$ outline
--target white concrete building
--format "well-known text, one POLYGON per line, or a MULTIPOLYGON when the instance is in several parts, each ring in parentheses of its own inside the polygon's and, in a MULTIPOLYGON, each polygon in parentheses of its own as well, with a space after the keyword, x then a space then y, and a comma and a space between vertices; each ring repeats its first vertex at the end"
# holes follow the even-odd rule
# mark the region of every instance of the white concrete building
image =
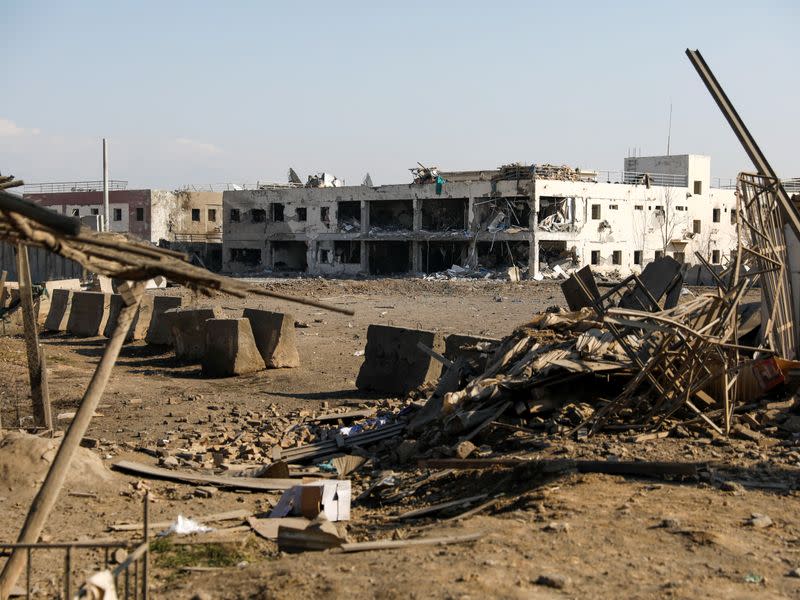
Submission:
POLYGON ((735 243, 735 190, 711 188, 710 157, 695 155, 676 156, 627 158, 622 172, 591 172, 551 166, 508 166, 497 170, 441 173, 446 182, 377 186, 348 186, 332 188, 283 187, 223 192, 223 270, 234 273, 274 271, 298 271, 313 274, 374 274, 436 272, 455 264, 496 268, 516 265, 528 268, 528 276, 571 257, 573 266, 591 265, 598 271, 636 272, 662 252, 690 265, 697 263, 696 250, 712 264, 723 264, 735 243))

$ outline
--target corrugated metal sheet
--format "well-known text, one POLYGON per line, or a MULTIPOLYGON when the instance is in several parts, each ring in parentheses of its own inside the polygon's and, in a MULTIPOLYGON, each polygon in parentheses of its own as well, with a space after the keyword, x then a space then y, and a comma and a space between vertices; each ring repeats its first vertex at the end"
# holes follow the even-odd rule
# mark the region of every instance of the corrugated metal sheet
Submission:
MULTIPOLYGON (((83 270, 80 264, 40 248, 29 248, 29 261, 33 283, 40 283, 54 279, 61 279, 82 278, 83 270)), ((8 272, 7 281, 18 281, 15 248, 4 242, 0 242, 0 271, 4 270, 8 272)))

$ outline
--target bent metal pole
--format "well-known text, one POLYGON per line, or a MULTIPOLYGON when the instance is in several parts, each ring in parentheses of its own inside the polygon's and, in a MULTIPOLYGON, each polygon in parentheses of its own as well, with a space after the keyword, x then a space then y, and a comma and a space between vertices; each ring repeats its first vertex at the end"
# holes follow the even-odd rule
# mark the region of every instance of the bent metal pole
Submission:
MULTIPOLYGON (((25 544, 37 542, 48 518, 55 505, 67 475, 73 457, 90 424, 93 414, 101 399, 112 370, 136 313, 145 288, 145 282, 125 283, 119 288, 125 305, 120 312, 116 325, 102 357, 87 388, 76 414, 68 428, 40 489, 30 506, 25 522, 16 542, 25 544)), ((26 558, 25 549, 15 548, 0 574, 0 600, 7 600, 25 566, 26 558)))

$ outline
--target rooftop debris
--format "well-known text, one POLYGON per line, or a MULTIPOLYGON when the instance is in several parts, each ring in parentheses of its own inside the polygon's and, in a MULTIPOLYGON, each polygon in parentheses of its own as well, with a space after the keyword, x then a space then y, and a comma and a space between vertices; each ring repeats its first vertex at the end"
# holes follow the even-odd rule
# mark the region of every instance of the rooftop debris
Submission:
POLYGON ((564 165, 538 164, 533 166, 533 172, 537 178, 567 181, 595 181, 597 176, 596 172, 590 171, 584 171, 578 168, 574 168, 564 165))
POLYGON ((436 183, 439 176, 439 171, 438 167, 426 167, 421 163, 417 162, 418 166, 410 169, 412 174, 414 183, 419 184, 432 183, 436 183))

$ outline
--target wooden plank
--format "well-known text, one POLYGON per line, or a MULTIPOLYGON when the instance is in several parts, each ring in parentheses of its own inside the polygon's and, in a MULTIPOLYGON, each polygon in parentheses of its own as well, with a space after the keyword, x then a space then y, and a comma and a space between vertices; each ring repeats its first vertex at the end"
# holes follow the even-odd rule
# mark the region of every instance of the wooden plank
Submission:
POLYGON ((209 532, 184 535, 170 534, 167 538, 172 544, 181 546, 188 545, 221 544, 239 544, 244 543, 251 532, 249 525, 244 525, 218 529, 209 532))
POLYGON ((417 518, 431 514, 437 513, 448 508, 462 506, 466 504, 470 504, 486 498, 487 494, 478 495, 451 501, 440 503, 423 508, 409 511, 393 517, 392 520, 403 520, 417 518))
POLYGON ((182 483, 199 484, 208 484, 226 488, 259 491, 284 491, 298 484, 297 479, 265 479, 245 477, 231 477, 211 475, 174 470, 146 465, 132 461, 120 461, 112 465, 114 469, 146 477, 171 480, 182 483))
POLYGON ((662 476, 666 475, 687 476, 695 476, 706 463, 678 462, 620 461, 603 461, 562 459, 540 460, 485 459, 425 459, 418 461, 419 467, 437 469, 487 469, 499 467, 512 468, 524 465, 531 467, 540 467, 545 471, 563 470, 574 469, 583 473, 597 473, 638 476, 662 476))
POLYGON ((417 342, 417 348, 432 358, 436 360, 442 364, 449 369, 453 367, 453 362, 448 359, 425 345, 421 342, 417 342))
MULTIPOLYGON (((203 524, 230 520, 244 520, 253 515, 253 512, 244 509, 212 514, 193 519, 203 524)), ((139 521, 138 523, 116 523, 109 526, 109 531, 141 531, 144 525, 139 521)), ((161 529, 166 528, 172 525, 173 521, 158 521, 148 523, 148 529, 161 529)))
POLYGON ((506 497, 501 495, 488 500, 466 511, 444 520, 447 521, 456 521, 468 518, 485 510, 493 507, 506 497))
POLYGON ((480 432, 502 414, 505 410, 511 406, 512 402, 504 402, 486 419, 476 427, 468 434, 460 438, 461 441, 468 441, 472 439, 480 432))
POLYGON ((416 546, 427 545, 444 545, 476 541, 480 539, 485 535, 481 532, 468 534, 450 536, 419 538, 400 540, 384 540, 368 542, 345 543, 340 546, 343 552, 356 552, 374 550, 380 550, 397 549, 416 546))
POLYGON ((334 421, 343 420, 349 420, 372 417, 376 411, 373 407, 369 409, 364 409, 354 410, 338 413, 328 413, 317 416, 309 420, 316 422, 334 421))
POLYGON ((4 306, 6 291, 5 285, 7 278, 7 271, 4 269, 0 275, 0 308, 1 310, 4 306))
POLYGON ((32 286, 28 256, 28 248, 23 244, 17 244, 17 264, 20 302, 22 311, 28 366, 34 420, 35 426, 50 430, 53 428, 47 380, 46 370, 43 366, 41 358, 42 351, 38 339, 37 324, 32 295, 32 286))

